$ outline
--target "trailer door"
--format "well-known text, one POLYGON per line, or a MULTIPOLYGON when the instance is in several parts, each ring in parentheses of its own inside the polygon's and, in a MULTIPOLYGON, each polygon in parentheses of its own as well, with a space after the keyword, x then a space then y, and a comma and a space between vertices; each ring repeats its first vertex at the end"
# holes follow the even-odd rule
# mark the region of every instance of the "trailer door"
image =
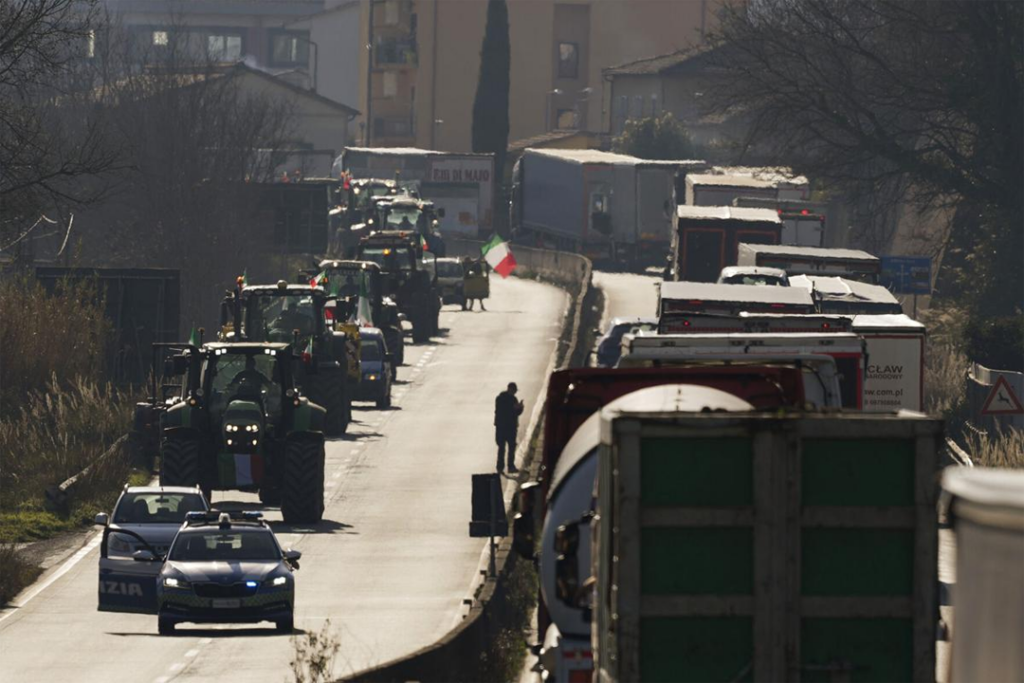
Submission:
POLYGON ((715 282, 723 266, 724 257, 725 235, 724 231, 720 229, 694 228, 686 228, 684 232, 683 260, 680 275, 681 280, 700 282, 715 282))

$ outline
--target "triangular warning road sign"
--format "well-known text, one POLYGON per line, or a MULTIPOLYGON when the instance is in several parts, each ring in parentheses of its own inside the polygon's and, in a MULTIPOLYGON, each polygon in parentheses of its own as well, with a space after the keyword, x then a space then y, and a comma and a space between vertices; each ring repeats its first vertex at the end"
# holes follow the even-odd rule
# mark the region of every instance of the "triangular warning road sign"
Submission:
POLYGON ((999 376, 982 408, 981 413, 987 415, 1009 415, 1024 414, 1024 407, 1005 377, 999 376))

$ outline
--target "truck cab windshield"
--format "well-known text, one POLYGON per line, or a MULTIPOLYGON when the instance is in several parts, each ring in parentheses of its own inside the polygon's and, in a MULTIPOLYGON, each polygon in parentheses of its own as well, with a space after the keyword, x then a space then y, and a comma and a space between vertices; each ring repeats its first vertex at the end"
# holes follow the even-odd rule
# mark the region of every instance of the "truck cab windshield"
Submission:
POLYGON ((255 296, 250 302, 247 334, 255 341, 274 341, 291 342, 294 330, 298 329, 301 337, 307 337, 316 333, 316 324, 311 297, 296 294, 284 296, 255 296))
POLYGON ((421 216, 421 212, 418 208, 410 206, 392 206, 387 212, 386 229, 411 230, 416 228, 421 216))

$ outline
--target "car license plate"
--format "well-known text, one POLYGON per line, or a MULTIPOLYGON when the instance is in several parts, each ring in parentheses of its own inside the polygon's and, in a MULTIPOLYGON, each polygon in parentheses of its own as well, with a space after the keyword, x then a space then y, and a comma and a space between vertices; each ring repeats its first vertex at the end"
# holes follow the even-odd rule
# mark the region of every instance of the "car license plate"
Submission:
POLYGON ((241 600, 237 598, 232 599, 212 599, 212 608, 224 609, 239 608, 241 605, 241 600))

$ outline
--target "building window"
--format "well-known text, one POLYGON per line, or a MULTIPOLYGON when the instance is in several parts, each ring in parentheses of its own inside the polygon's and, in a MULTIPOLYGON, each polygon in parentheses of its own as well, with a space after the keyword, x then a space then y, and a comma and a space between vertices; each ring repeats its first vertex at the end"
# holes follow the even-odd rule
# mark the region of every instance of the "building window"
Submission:
POLYGON ((383 96, 388 98, 397 96, 397 73, 393 71, 383 73, 383 96))
POLYGON ((566 79, 574 79, 578 78, 578 70, 579 62, 578 47, 577 43, 560 42, 558 46, 558 77, 566 79))
POLYGON ((384 4, 384 25, 394 25, 398 24, 399 18, 399 8, 397 0, 386 0, 384 4))
POLYGON ((574 109, 558 109, 556 119, 556 128, 559 130, 571 130, 576 128, 576 118, 574 109))
POLYGON ((634 102, 636 111, 633 113, 633 117, 639 119, 644 117, 644 98, 641 94, 634 97, 634 102))
POLYGON ((407 119, 396 119, 374 118, 373 135, 375 139, 395 137, 408 137, 412 135, 412 131, 410 123, 407 119))
POLYGON ((376 65, 415 65, 417 61, 416 43, 414 39, 410 38, 378 38, 375 51, 376 65))
POLYGON ((299 33, 295 32, 288 33, 280 32, 271 35, 270 65, 275 66, 308 66, 309 60, 309 45, 308 32, 299 33))
POLYGON ((238 35, 211 35, 207 35, 207 54, 210 59, 217 62, 236 62, 240 60, 242 55, 242 37, 238 35))
POLYGON ((152 44, 156 46, 167 46, 169 42, 169 36, 167 31, 152 31, 152 44))
POLYGON ((657 94, 653 94, 650 96, 651 104, 651 115, 655 117, 658 116, 658 98, 657 94))

